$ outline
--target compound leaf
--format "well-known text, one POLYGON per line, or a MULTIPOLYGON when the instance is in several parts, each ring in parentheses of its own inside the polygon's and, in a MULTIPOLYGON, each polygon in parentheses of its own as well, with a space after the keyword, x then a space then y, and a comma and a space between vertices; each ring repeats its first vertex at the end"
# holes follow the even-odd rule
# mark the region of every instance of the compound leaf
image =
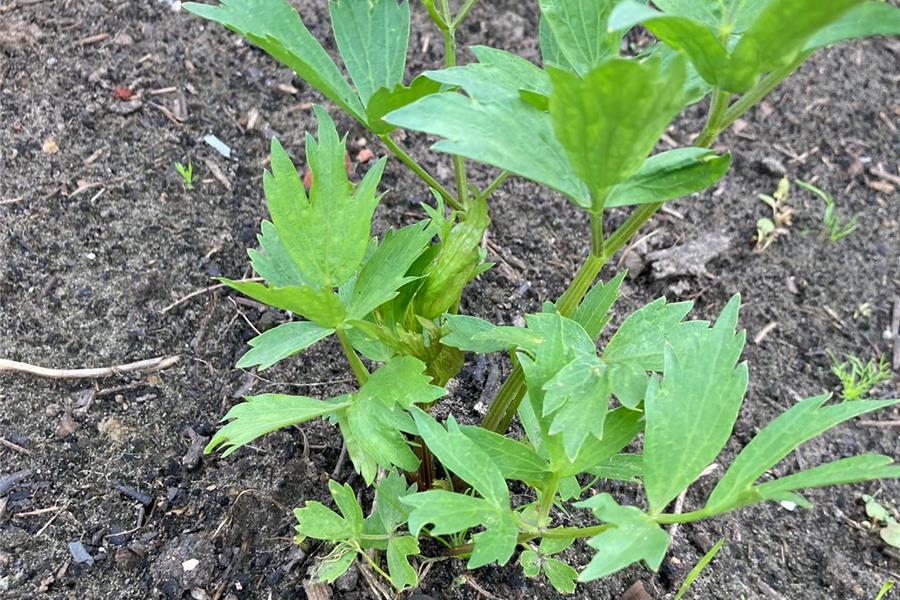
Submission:
POLYGON ((739 453, 711 493, 706 506, 717 511, 723 511, 740 502, 756 480, 800 445, 842 422, 869 412, 897 404, 900 400, 858 401, 827 405, 830 393, 802 400, 777 417, 759 432, 739 453))
POLYGON ((554 131, 576 173, 590 190, 592 201, 587 207, 596 212, 602 209, 612 188, 637 173, 669 123, 685 104, 679 92, 685 77, 684 63, 673 62, 666 71, 662 71, 660 61, 652 59, 641 63, 634 60, 612 59, 595 68, 583 78, 561 70, 552 70, 553 91, 550 97, 549 109, 554 131))
POLYGON ((401 82, 404 74, 409 33, 410 14, 407 0, 398 3, 397 0, 329 0, 329 10, 336 43, 347 70, 357 90, 363 105, 367 105, 374 92, 381 88, 391 89, 401 82))
POLYGON ((317 501, 307 501, 304 507, 295 509, 294 514, 298 522, 296 527, 297 533, 303 537, 307 537, 335 542, 347 539, 353 535, 353 530, 350 524, 341 516, 317 501))
POLYGON ((665 349, 662 381, 652 378, 648 387, 644 403, 646 418, 644 441, 644 484, 651 514, 659 512, 697 477, 714 460, 730 437, 746 388, 748 379, 746 363, 737 364, 744 345, 745 332, 735 333, 741 297, 735 295, 730 300, 712 328, 696 329, 669 341, 665 349))
POLYGON ((365 123, 365 113, 360 101, 333 61, 305 26, 297 12, 284 0, 223 0, 216 6, 190 2, 182 5, 184 9, 199 16, 219 23, 241 35, 295 72, 298 76, 360 121, 365 123))
POLYGON ((400 500, 404 497, 416 493, 416 484, 407 485, 405 478, 395 470, 391 470, 388 476, 379 481, 376 487, 376 508, 373 516, 379 520, 386 532, 392 531, 399 525, 406 522, 409 516, 409 508, 400 500))
POLYGON ((224 449, 223 456, 228 456, 238 448, 269 432, 294 425, 335 412, 347 404, 339 399, 335 402, 327 402, 303 396, 295 396, 279 394, 265 394, 256 396, 247 397, 245 402, 240 403, 231 408, 222 420, 229 422, 217 431, 205 449, 205 453, 210 453, 221 445, 224 449))
POLYGON ((588 436, 602 437, 610 396, 610 384, 605 364, 595 354, 585 354, 578 357, 561 369, 548 381, 543 385, 544 394, 543 413, 545 417, 552 415, 548 431, 550 435, 560 434, 567 457, 571 460, 575 459, 588 436))
POLYGON ((269 210, 279 238, 290 256, 308 280, 321 287, 334 288, 346 283, 359 267, 368 247, 373 212, 379 200, 376 189, 384 168, 385 158, 381 159, 371 168, 354 192, 348 179, 344 165, 345 146, 328 114, 319 107, 315 107, 318 124, 318 142, 309 134, 306 139, 306 154, 312 177, 308 199, 295 167, 281 145, 273 137, 271 153, 273 169, 264 175, 264 189, 269 210))
POLYGON ((609 311, 617 298, 621 284, 627 272, 623 271, 605 283, 600 282, 593 286, 582 301, 571 319, 581 325, 592 339, 596 339, 608 323, 611 318, 609 311))
POLYGON ((252 349, 242 356, 235 367, 240 368, 247 368, 258 365, 260 371, 267 369, 276 363, 309 347, 332 334, 334 330, 330 328, 324 328, 311 321, 295 321, 280 325, 261 334, 248 342, 252 349))
POLYGON ((332 583, 347 571, 353 563, 356 557, 356 552, 351 548, 345 545, 340 545, 331 550, 333 551, 316 564, 314 575, 314 580, 328 583, 332 583))
POLYGON ((598 550, 591 561, 582 571, 578 581, 586 582, 604 577, 641 560, 653 571, 658 569, 666 552, 669 540, 668 534, 643 512, 633 506, 619 506, 609 494, 603 493, 575 505, 579 507, 591 509, 600 520, 610 524, 609 528, 589 540, 588 544, 598 550))

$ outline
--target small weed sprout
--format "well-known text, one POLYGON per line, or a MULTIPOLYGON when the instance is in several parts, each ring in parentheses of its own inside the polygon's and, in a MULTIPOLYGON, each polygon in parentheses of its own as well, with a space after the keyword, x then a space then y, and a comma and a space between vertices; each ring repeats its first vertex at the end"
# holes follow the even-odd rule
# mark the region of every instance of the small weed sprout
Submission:
POLYGON ((847 222, 842 222, 836 211, 833 197, 814 185, 797 179, 796 184, 800 187, 816 195, 824 201, 825 207, 822 218, 823 228, 819 238, 827 238, 832 242, 836 242, 848 236, 859 227, 858 215, 853 215, 847 222))
POLYGON ((865 364, 859 357, 852 355, 846 355, 846 361, 840 362, 832 353, 827 352, 832 364, 831 371, 839 379, 841 386, 841 397, 847 401, 857 400, 865 396, 874 386, 891 379, 892 375, 888 364, 883 357, 877 360, 873 358, 865 364))
POLYGON ((780 180, 777 188, 773 195, 759 194, 758 198, 772 209, 772 218, 763 217, 757 221, 757 235, 756 252, 763 252, 780 236, 788 233, 788 228, 792 222, 794 211, 787 203, 790 190, 789 178, 785 177, 780 180))
POLYGON ((175 162, 174 167, 175 169, 181 177, 183 186, 186 191, 189 191, 193 189, 193 169, 191 161, 189 159, 186 165, 185 165, 180 162, 175 162))
POLYGON ((896 510, 892 510, 869 495, 863 495, 862 499, 865 504, 866 515, 870 518, 869 527, 878 528, 879 535, 884 542, 890 546, 900 549, 900 524, 896 517, 896 510))
POLYGON ((891 580, 887 580, 882 586, 879 591, 874 600, 883 600, 886 596, 887 592, 891 590, 894 586, 894 582, 891 580))

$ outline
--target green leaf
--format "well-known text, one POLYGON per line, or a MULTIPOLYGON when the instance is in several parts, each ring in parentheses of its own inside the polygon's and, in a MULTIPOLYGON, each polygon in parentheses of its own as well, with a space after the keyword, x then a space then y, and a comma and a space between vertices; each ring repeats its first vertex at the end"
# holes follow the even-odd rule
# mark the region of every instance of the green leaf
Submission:
MULTIPOLYGON (((623 32, 610 31, 608 27, 608 17, 618 0, 540 0, 542 30, 545 26, 548 32, 543 35, 552 35, 551 64, 556 54, 564 58, 566 65, 582 76, 611 56, 617 56, 623 32)), ((545 46, 542 35, 542 52, 545 46)))
POLYGON ((416 314, 426 319, 433 319, 458 306, 464 287, 481 272, 483 252, 481 245, 485 232, 490 224, 486 199, 482 197, 474 197, 468 204, 464 219, 454 225, 441 240, 436 254, 429 263, 424 272, 425 281, 416 295, 416 314))
POLYGON ((813 51, 842 41, 879 35, 900 35, 900 9, 881 0, 870 0, 851 9, 838 19, 819 31, 809 39, 804 47, 804 51, 813 51))
POLYGON ((581 206, 589 203, 587 189, 574 172, 562 147, 555 137, 548 115, 518 97, 482 102, 453 92, 431 95, 387 115, 384 119, 394 125, 444 138, 432 146, 434 150, 458 155, 502 169, 542 184, 564 194, 581 206))
POLYGON ((662 380, 651 379, 644 403, 646 418, 644 441, 644 484, 651 513, 658 513, 696 478, 715 459, 730 437, 748 382, 747 363, 737 364, 744 346, 745 332, 735 333, 741 297, 736 295, 731 298, 712 328, 693 330, 688 334, 672 339, 666 347, 662 380))
POLYGON ((760 74, 788 65, 796 60, 804 51, 806 44, 816 33, 837 21, 852 8, 862 4, 863 0, 780 0, 770 1, 744 33, 732 51, 727 70, 722 84, 725 89, 736 92, 747 92, 760 74))
POLYGON ((691 329, 707 327, 705 322, 682 322, 693 305, 689 302, 667 304, 664 298, 659 298, 628 316, 610 340, 603 351, 602 358, 608 365, 612 391, 623 405, 633 409, 643 400, 648 380, 646 371, 662 372, 663 368, 665 343, 688 333, 691 329))
POLYGON ((632 177, 613 188, 606 203, 607 207, 626 206, 667 201, 684 197, 707 188, 723 177, 731 164, 731 154, 719 155, 712 151, 700 148, 680 148, 651 156, 632 177))
POLYGON ((384 239, 366 260, 354 284, 347 308, 348 319, 362 319, 377 308, 396 296, 401 287, 416 279, 406 275, 410 268, 426 249, 433 234, 426 220, 395 231, 390 231, 384 235, 384 239))
POLYGON ((300 536, 336 542, 350 538, 354 534, 351 525, 341 516, 317 501, 307 501, 304 507, 295 509, 294 514, 298 522, 296 529, 300 536))
POLYGON ((309 347, 332 334, 335 330, 328 328, 324 328, 310 321, 295 321, 280 325, 263 333, 249 341, 251 348, 237 363, 236 368, 247 368, 259 365, 259 372, 267 369, 276 363, 309 347))
POLYGON ((206 447, 205 452, 210 453, 221 445, 224 449, 223 456, 227 457, 238 448, 269 432, 301 423, 336 411, 347 405, 342 397, 333 402, 326 402, 307 397, 278 394, 264 394, 256 396, 247 397, 245 402, 233 406, 221 420, 229 422, 218 430, 206 447))
POLYGON ((399 427, 409 416, 399 408, 391 409, 378 400, 363 394, 357 394, 346 411, 347 423, 354 436, 356 443, 364 453, 380 466, 387 469, 395 466, 406 471, 415 471, 419 465, 419 460, 410 448, 403 431, 413 432, 414 428, 410 426, 399 427))
POLYGON ((395 0, 329 0, 329 8, 335 40, 346 68, 358 92, 363 105, 367 104, 375 91, 381 88, 391 89, 402 81, 405 69, 410 19, 409 6, 406 0, 399 3, 395 0))
POLYGON ((605 463, 591 469, 591 473, 604 479, 637 483, 643 475, 643 456, 635 454, 618 454, 613 456, 605 463))
POLYGON ((671 121, 684 105, 684 98, 674 90, 680 90, 685 78, 685 65, 676 62, 663 72, 659 60, 649 60, 641 63, 634 60, 612 59, 595 68, 583 78, 557 69, 551 72, 553 87, 549 107, 555 135, 564 148, 575 171, 591 192, 592 203, 582 206, 596 212, 602 209, 613 187, 636 174, 671 121))
POLYGON ((442 336, 441 343, 461 350, 483 354, 509 349, 510 345, 508 342, 488 338, 479 338, 478 334, 492 331, 497 327, 486 320, 467 315, 444 314, 444 319, 446 334, 442 336))
POLYGON ((349 456, 356 472, 360 474, 367 485, 372 485, 376 477, 378 469, 378 464, 374 458, 364 449, 354 429, 350 426, 347 411, 338 411, 335 416, 339 426, 339 429, 349 456))
POLYGON ((365 122, 364 110, 353 90, 343 77, 338 68, 319 43, 310 33, 295 10, 284 0, 224 0, 215 6, 191 2, 182 5, 185 10, 219 23, 241 35, 293 70, 298 76, 360 121, 365 122))
POLYGON ((536 487, 542 482, 548 473, 548 463, 525 444, 481 427, 471 426, 461 426, 461 431, 483 451, 487 454, 493 464, 497 466, 505 479, 522 481, 536 487))
POLYGON ((416 538, 411 536, 402 536, 400 537, 393 537, 389 540, 386 553, 388 569, 392 585, 398 590, 403 590, 410 587, 414 587, 417 583, 417 573, 409 563, 408 556, 413 555, 418 555, 420 551, 416 538))
POLYGON ((610 17, 610 27, 619 30, 626 30, 641 23, 660 40, 672 48, 687 55, 702 78, 712 85, 720 85, 728 63, 728 55, 725 47, 712 28, 688 17, 661 13, 640 3, 629 0, 623 0, 614 10, 610 17))
POLYGON ((578 572, 568 564, 556 559, 548 558, 543 561, 543 570, 552 586, 560 593, 565 594, 573 594, 576 588, 575 581, 578 576, 578 572))
POLYGON ((376 487, 376 508, 373 514, 382 524, 385 531, 389 532, 394 530, 399 525, 407 521, 409 514, 409 508, 400 500, 404 497, 415 493, 417 488, 415 484, 407 485, 405 478, 395 470, 391 470, 388 476, 379 481, 376 487))
POLYGON ((551 66, 562 69, 575 70, 565 57, 560 49, 559 44, 545 16, 541 15, 539 23, 539 42, 542 60, 544 66, 551 66))
POLYGON ((359 391, 361 397, 377 399, 389 409, 397 405, 407 409, 416 404, 428 404, 441 397, 446 393, 443 388, 432 385, 430 377, 425 374, 426 366, 422 361, 410 356, 397 356, 373 373, 359 391))
POLYGON ((332 583, 348 570, 353 563, 356 557, 356 553, 353 549, 343 545, 339 545, 328 555, 316 564, 314 579, 321 582, 332 583))
POLYGON ((533 578, 538 576, 541 571, 540 555, 536 552, 532 550, 524 550, 520 553, 519 562, 523 569, 523 573, 526 577, 533 578))
POLYGON ((506 51, 485 46, 471 46, 471 50, 479 62, 456 67, 426 72, 426 77, 446 85, 463 88, 470 97, 479 102, 506 100, 518 98, 523 90, 544 96, 549 96, 551 91, 551 81, 546 72, 526 59, 506 51))
POLYGON ((368 116, 368 128, 377 134, 388 134, 396 128, 383 120, 384 116, 393 111, 410 104, 426 96, 439 92, 442 87, 439 83, 430 79, 423 74, 418 76, 407 86, 399 84, 390 89, 382 88, 375 90, 368 102, 366 109, 368 116))
POLYGON ((543 417, 553 415, 548 431, 550 435, 560 434, 567 457, 571 460, 575 459, 588 436, 602 437, 610 396, 610 385, 605 364, 596 355, 586 354, 576 358, 560 370, 544 385, 543 417))
POLYGON ((345 144, 338 136, 333 122, 323 109, 315 107, 318 124, 318 142, 308 134, 306 140, 306 156, 313 177, 308 200, 294 165, 280 144, 273 137, 271 154, 272 170, 264 175, 264 186, 268 207, 278 234, 288 253, 307 279, 322 287, 331 288, 345 284, 360 266, 368 247, 373 212, 379 200, 376 188, 384 168, 385 159, 381 159, 371 168, 354 192, 344 168, 345 144))
POLYGON ((830 394, 808 398, 799 402, 776 418, 758 433, 739 453, 711 493, 706 507, 718 511, 727 510, 747 493, 756 480, 800 445, 842 422, 869 412, 897 404, 900 400, 858 401, 827 405, 830 394))
POLYGON ((891 457, 874 454, 868 454, 838 460, 754 486, 753 490, 761 500, 776 499, 786 493, 804 489, 830 486, 879 479, 900 478, 900 465, 895 465, 891 457))
POLYGON ((619 290, 627 272, 623 271, 607 282, 598 282, 586 295, 574 314, 572 319, 581 325, 592 339, 596 339, 608 323, 611 318, 609 311, 618 297, 619 290))
POLYGON ((358 537, 362 531, 364 516, 353 489, 347 483, 341 484, 333 480, 329 480, 328 485, 329 490, 334 500, 345 520, 348 524, 352 532, 354 537, 358 537))
POLYGON ((261 232, 257 237, 260 245, 260 249, 248 249, 252 267, 255 272, 267 281, 270 286, 277 287, 304 286, 313 286, 312 282, 306 277, 290 257, 279 239, 274 225, 269 221, 264 220, 261 224, 261 232))
POLYGON ((418 408, 413 408, 411 412, 417 426, 419 434, 427 446, 446 468, 454 473, 495 506, 509 508, 509 494, 506 482, 499 468, 490 459, 489 455, 461 431, 452 416, 447 419, 447 430, 426 413, 418 408))
POLYGON ((409 519, 408 527, 411 534, 417 538, 423 526, 429 523, 434 525, 430 532, 432 536, 456 533, 480 526, 486 529, 473 537, 474 549, 466 566, 471 570, 495 561, 502 565, 506 563, 512 555, 517 544, 518 531, 513 514, 508 507, 502 508, 485 499, 441 490, 430 490, 402 498, 403 502, 414 507, 409 519))
POLYGON ((642 413, 621 406, 607 413, 602 438, 588 438, 575 460, 561 470, 560 475, 565 476, 576 475, 583 472, 591 472, 595 469, 608 465, 611 459, 631 442, 643 428, 642 413))
POLYGON ((333 328, 344 320, 344 308, 339 299, 331 290, 327 289, 316 290, 307 286, 295 286, 279 288, 270 288, 258 282, 236 281, 220 278, 219 281, 249 297, 268 305, 297 314, 325 328, 333 328))
POLYGON ((643 512, 633 506, 619 506, 609 494, 603 493, 575 505, 579 507, 591 509, 600 520, 613 526, 589 540, 588 544, 598 550, 591 561, 582 571, 578 581, 586 582, 605 577, 642 559, 651 570, 658 570, 666 552, 669 540, 668 534, 643 512))

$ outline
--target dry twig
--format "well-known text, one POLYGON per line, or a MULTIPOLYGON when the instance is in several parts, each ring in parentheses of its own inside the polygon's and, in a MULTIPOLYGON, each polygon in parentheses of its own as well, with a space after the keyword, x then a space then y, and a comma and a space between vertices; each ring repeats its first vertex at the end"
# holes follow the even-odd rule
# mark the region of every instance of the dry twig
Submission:
POLYGON ((114 366, 99 368, 69 369, 52 369, 4 359, 0 359, 0 373, 5 371, 23 373, 50 379, 97 379, 125 373, 148 372, 155 372, 169 368, 179 361, 181 357, 177 356, 160 357, 114 366))

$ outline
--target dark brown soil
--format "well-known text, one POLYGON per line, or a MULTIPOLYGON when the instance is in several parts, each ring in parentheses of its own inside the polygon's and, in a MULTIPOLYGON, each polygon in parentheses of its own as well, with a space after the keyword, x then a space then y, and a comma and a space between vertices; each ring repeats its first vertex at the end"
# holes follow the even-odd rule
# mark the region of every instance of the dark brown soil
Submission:
MULTIPOLYGON (((316 552, 293 547, 290 508, 327 495, 324 482, 335 468, 341 443, 332 427, 319 423, 272 435, 226 460, 208 456, 195 471, 181 462, 190 444, 186 427, 206 437, 242 393, 281 390, 323 397, 351 389, 337 346, 328 342, 267 372, 264 380, 232 368, 255 332, 284 318, 240 303, 222 291, 197 296, 162 315, 160 309, 222 274, 241 276, 264 209, 260 180, 273 134, 299 159, 316 94, 273 61, 227 32, 172 10, 168 1, 6 0, 0 14, 0 357, 56 367, 117 364, 155 356, 181 354, 179 366, 151 376, 98 381, 100 391, 128 384, 78 409, 91 383, 0 376, 0 437, 29 451, 0 446, 0 476, 32 469, 0 502, 0 597, 111 599, 171 597, 220 598, 305 598, 303 583, 316 552), (171 165, 191 158, 200 181, 186 193, 171 165), (211 133, 232 147, 232 159, 223 158, 201 140, 211 133), (67 545, 80 541, 95 563, 76 564, 67 545), (256 109, 259 121, 249 130, 245 116, 256 109), (231 188, 214 178, 211 165, 217 166, 231 188), (300 93, 279 92, 278 84, 293 84, 300 93), (181 564, 191 558, 200 562, 189 572, 181 564)), ((900 198, 871 169, 897 172, 899 44, 883 39, 850 44, 818 55, 759 109, 720 141, 735 154, 733 171, 715 190, 673 206, 682 215, 660 214, 642 233, 657 232, 625 261, 632 271, 617 309, 621 315, 660 295, 696 301, 696 317, 712 317, 734 291, 744 294, 742 322, 751 340, 772 322, 777 324, 760 343, 747 343, 752 387, 723 464, 766 422, 800 397, 835 388, 825 351, 891 355, 882 333, 889 328, 892 298, 900 293, 900 198), (796 189, 789 203, 797 211, 790 232, 763 253, 752 252, 755 223, 767 210, 755 195, 774 191, 778 169, 832 191, 844 216, 860 212, 861 229, 838 244, 819 241, 821 203, 796 189), (728 249, 706 265, 708 273, 655 279, 644 253, 699 239, 710 232, 729 236, 728 249)), ((727 518, 681 527, 658 575, 637 566, 607 580, 579 587, 577 598, 615 598, 640 579, 652 598, 670 598, 692 565, 722 536, 727 544, 695 586, 692 598, 872 598, 886 579, 900 579, 900 561, 872 534, 851 525, 866 519, 859 499, 863 493, 900 498, 900 485, 891 481, 814 492, 814 510, 790 512, 776 505, 747 509, 727 518)), ((467 312, 505 323, 560 293, 587 247, 585 218, 561 198, 522 180, 510 180, 492 199, 493 238, 512 268, 496 268, 474 283, 462 306, 467 312)), ((441 562, 423 580, 421 592, 435 598, 477 598, 476 585, 497 598, 556 598, 545 583, 525 579, 516 567, 480 569, 464 578, 459 563, 441 562)), ((493 44, 537 60, 535 3, 485 2, 467 20, 465 42, 493 44)), ((777 469, 787 471, 862 452, 897 454, 899 429, 856 422, 804 447, 777 469)), ((378 230, 412 221, 430 194, 394 161, 384 179, 389 192, 377 216, 378 230)), ((472 361, 458 378, 449 406, 461 419, 474 421, 485 374, 506 364, 472 361)), ((411 69, 439 64, 440 41, 416 8, 411 69)), ((404 142, 444 181, 451 180, 447 158, 428 152, 426 140, 411 136, 404 142)), ((326 37, 325 1, 300 2, 314 35, 326 37)), ((704 106, 693 108, 669 135, 682 144, 699 128, 704 106)), ((339 598, 371 598, 364 579, 349 577, 333 590, 339 598)), ((686 507, 694 506, 716 477, 708 477, 688 495, 686 507)), ((356 153, 363 130, 341 118, 356 153)), ((897 396, 897 378, 875 390, 879 397, 897 396)), ((567 556, 581 566, 590 556, 583 544, 567 556)), ((635 490, 622 487, 623 501, 640 502, 635 490)), ((483 185, 492 173, 479 167, 474 178, 483 185)), ((337 477, 360 484, 346 465, 337 477)), ((897 410, 873 418, 898 419, 897 410)))

